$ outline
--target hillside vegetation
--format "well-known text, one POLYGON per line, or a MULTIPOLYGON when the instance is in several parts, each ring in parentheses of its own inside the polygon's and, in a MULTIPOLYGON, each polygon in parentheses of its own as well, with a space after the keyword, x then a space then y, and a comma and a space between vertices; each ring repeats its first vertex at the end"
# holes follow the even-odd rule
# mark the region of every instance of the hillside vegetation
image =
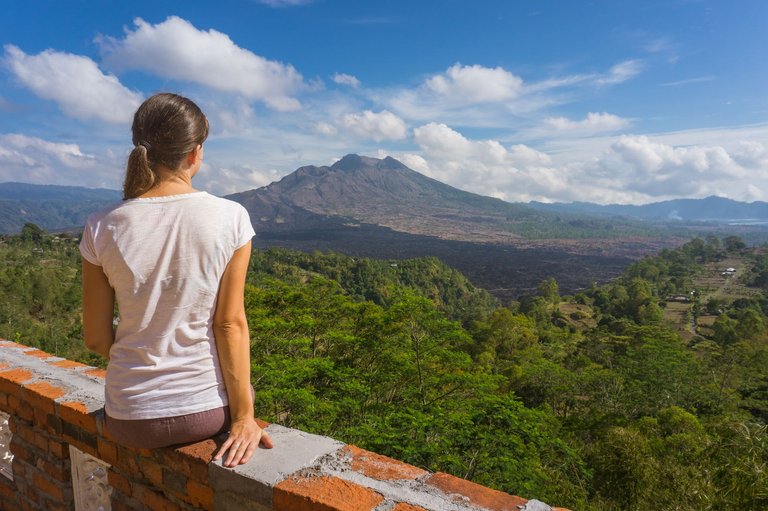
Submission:
MULTIPOLYGON (((560 296, 555 279, 542 280, 537 296, 502 306, 434 258, 405 261, 382 261, 318 253, 310 255, 284 250, 255 251, 246 289, 246 305, 252 340, 252 377, 256 392, 256 414, 267 420, 338 438, 428 469, 445 471, 502 490, 577 510, 762 510, 768 508, 768 335, 767 331, 768 250, 746 248, 740 239, 709 237, 639 261, 613 282, 572 296, 560 296), (737 271, 727 277, 721 274, 731 266, 737 271)), ((0 244, 0 285, 5 299, 0 311, 0 335, 67 357, 104 365, 81 347, 79 260, 75 240, 50 236, 28 225, 21 236, 3 238, 0 244)))

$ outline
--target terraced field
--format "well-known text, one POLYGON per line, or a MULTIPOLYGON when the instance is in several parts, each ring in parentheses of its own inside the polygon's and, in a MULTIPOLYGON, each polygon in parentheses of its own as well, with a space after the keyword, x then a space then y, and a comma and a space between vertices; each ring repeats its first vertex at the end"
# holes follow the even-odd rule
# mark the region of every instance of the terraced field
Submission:
MULTIPOLYGON (((667 301, 665 308, 665 320, 674 325, 683 338, 690 339, 697 335, 711 335, 711 328, 717 317, 717 313, 713 314, 707 313, 706 304, 713 299, 722 304, 727 305, 741 298, 756 298, 760 293, 759 289, 747 287, 745 283, 750 267, 750 259, 755 252, 749 252, 744 255, 735 255, 731 254, 724 260, 704 264, 701 272, 693 278, 693 287, 699 294, 699 302, 701 306, 701 312, 694 326, 692 318, 692 303, 688 303, 676 301, 667 301), (725 272, 730 268, 734 268, 735 272, 725 272)), ((767 249, 754 249, 759 252, 767 249)))

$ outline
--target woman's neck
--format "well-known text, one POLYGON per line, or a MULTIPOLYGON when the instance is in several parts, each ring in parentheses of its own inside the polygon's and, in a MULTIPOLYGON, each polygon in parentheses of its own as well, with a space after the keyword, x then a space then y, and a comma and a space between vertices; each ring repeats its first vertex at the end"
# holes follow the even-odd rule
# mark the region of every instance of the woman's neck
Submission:
POLYGON ((158 178, 153 187, 139 196, 140 198, 155 197, 192 193, 198 191, 192 185, 192 178, 185 172, 178 171, 176 172, 163 172, 162 170, 156 173, 158 178))

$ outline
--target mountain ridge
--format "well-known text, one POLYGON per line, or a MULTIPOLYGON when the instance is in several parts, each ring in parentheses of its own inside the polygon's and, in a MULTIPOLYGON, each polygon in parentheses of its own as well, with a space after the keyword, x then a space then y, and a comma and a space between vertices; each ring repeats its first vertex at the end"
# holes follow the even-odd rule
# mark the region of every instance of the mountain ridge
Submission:
POLYGON ((698 199, 682 198, 639 205, 619 204, 612 204, 602 205, 580 201, 569 203, 552 203, 530 202, 531 206, 541 210, 584 213, 617 216, 626 216, 650 220, 695 221, 709 221, 726 223, 730 221, 745 219, 759 219, 768 221, 768 202, 759 201, 745 202, 715 195, 711 195, 704 198, 698 199))

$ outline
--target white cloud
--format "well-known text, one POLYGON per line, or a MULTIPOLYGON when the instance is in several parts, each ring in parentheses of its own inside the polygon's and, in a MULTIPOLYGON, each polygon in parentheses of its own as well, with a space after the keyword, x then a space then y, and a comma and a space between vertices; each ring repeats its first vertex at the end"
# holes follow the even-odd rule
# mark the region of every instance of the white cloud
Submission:
POLYGON ((582 158, 575 160, 572 153, 549 155, 523 144, 506 146, 497 140, 472 140, 443 124, 430 123, 414 129, 414 139, 422 151, 421 159, 411 157, 413 169, 462 189, 511 201, 543 200, 548 201, 590 201, 600 203, 644 203, 680 197, 703 197, 714 194, 732 197, 738 200, 768 200, 768 148, 760 142, 742 142, 728 148, 718 145, 673 146, 647 136, 625 136, 605 138, 602 149, 595 148, 582 158))
POLYGON ((207 31, 199 30, 187 21, 172 15, 163 22, 153 25, 139 18, 134 20, 136 27, 135 31, 127 30, 124 38, 101 37, 97 39, 105 62, 111 68, 119 71, 133 69, 146 71, 165 78, 195 82, 217 90, 240 94, 249 99, 262 101, 272 109, 280 111, 298 110, 301 106, 294 95, 305 86, 302 76, 292 66, 269 60, 237 45, 225 34, 212 29, 207 31))
POLYGON ((75 185, 80 186, 118 188, 122 180, 125 165, 108 152, 104 155, 96 155, 83 152, 77 144, 53 142, 21 134, 2 134, 0 138, 0 181, 17 181, 41 184, 75 185))
POLYGON ((707 75, 698 77, 663 83, 662 82, 661 86, 676 86, 708 82, 716 80, 718 78, 714 75, 707 75))
MULTIPOLYGON (((375 103, 382 104, 405 119, 426 122, 444 122, 456 125, 489 128, 521 128, 526 119, 537 118, 537 112, 561 104, 574 102, 583 94, 582 89, 598 88, 623 82, 639 74, 644 67, 640 60, 626 60, 615 65, 603 73, 575 74, 551 77, 535 82, 526 83, 522 78, 501 67, 490 68, 478 65, 465 65, 457 64, 440 73, 427 78, 419 86, 411 88, 398 88, 367 91, 370 99, 375 103)), ((580 127, 583 131, 591 124, 601 120, 600 131, 605 129, 608 118, 586 119, 580 127)))
POLYGON ((609 132, 614 131, 628 127, 632 123, 628 120, 609 113, 600 113, 590 112, 583 120, 575 121, 564 117, 546 118, 542 121, 543 128, 559 133, 567 132, 588 134, 590 133, 609 132))
POLYGON ((549 156, 530 147, 520 144, 506 147, 496 140, 473 141, 444 124, 430 123, 414 129, 414 139, 424 153, 423 162, 416 160, 419 166, 418 170, 429 176, 462 189, 507 200, 527 200, 544 198, 549 193, 555 192, 567 186, 562 180, 549 166, 551 161, 549 156))
POLYGON ((386 110, 377 113, 369 110, 358 113, 349 113, 342 116, 340 123, 341 127, 358 136, 372 139, 376 141, 389 140, 397 140, 405 138, 407 134, 407 129, 404 121, 394 114, 386 110))
POLYGON ((500 67, 490 68, 477 65, 467 66, 456 64, 443 73, 432 77, 425 81, 423 87, 430 91, 459 103, 476 103, 505 101, 517 97, 522 90, 523 80, 500 67))
POLYGON ((609 85, 621 83, 630 79, 642 72, 644 65, 638 60, 627 60, 615 65, 608 71, 608 73, 596 79, 596 83, 600 85, 609 85))
POLYGON ((335 83, 343 85, 347 85, 355 89, 359 88, 361 84, 360 80, 354 76, 347 74, 337 73, 332 76, 332 79, 335 83))
POLYGON ((262 168, 252 165, 225 165, 205 162, 195 181, 195 186, 220 196, 255 189, 266 185, 281 178, 283 174, 274 168, 262 168))
POLYGON ((128 123, 142 100, 141 94, 124 87, 115 76, 104 74, 93 60, 83 56, 49 50, 44 51, 36 55, 29 55, 14 45, 5 45, 4 63, 20 82, 41 98, 55 101, 66 115, 83 120, 96 119, 114 123, 128 123))
POLYGON ((325 136, 331 136, 335 135, 338 131, 335 126, 325 122, 316 122, 313 127, 314 131, 319 134, 325 136))

